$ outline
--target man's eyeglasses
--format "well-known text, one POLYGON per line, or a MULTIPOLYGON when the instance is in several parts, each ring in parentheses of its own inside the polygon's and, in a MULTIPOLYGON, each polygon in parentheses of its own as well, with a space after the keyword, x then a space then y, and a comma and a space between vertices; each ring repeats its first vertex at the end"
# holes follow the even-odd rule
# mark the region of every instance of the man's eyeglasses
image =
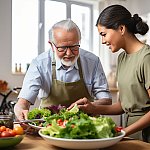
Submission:
POLYGON ((53 43, 59 52, 64 52, 65 53, 66 52, 68 48, 73 52, 78 51, 80 46, 79 44, 74 45, 70 46, 58 46, 58 47, 53 43))

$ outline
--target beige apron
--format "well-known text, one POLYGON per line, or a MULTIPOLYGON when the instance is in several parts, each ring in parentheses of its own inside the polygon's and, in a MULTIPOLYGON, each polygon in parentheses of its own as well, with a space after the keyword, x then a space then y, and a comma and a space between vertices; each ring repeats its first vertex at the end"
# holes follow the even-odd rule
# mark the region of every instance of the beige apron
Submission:
POLYGON ((67 83, 57 80, 56 79, 56 64, 54 61, 52 64, 53 68, 52 73, 52 84, 50 92, 48 98, 44 99, 42 99, 40 106, 43 107, 45 107, 51 105, 57 105, 62 104, 60 105, 68 106, 72 103, 81 98, 85 97, 92 101, 93 100, 88 91, 84 82, 83 76, 82 69, 80 61, 80 58, 78 58, 77 64, 78 62, 79 70, 80 80, 79 80, 75 82, 67 82, 67 83))
MULTIPOLYGON (((125 114, 126 121, 126 125, 124 126, 128 126, 132 124, 138 120, 149 111, 142 111, 140 112, 132 112, 134 113, 129 112, 125 114)), ((139 131, 129 136, 132 138, 145 141, 146 142, 150 142, 150 126, 146 128, 141 131, 139 131)))
MULTIPOLYGON (((132 124, 141 118, 144 114, 145 113, 140 112, 142 113, 133 113, 129 112, 125 114, 125 126, 128 126, 132 124)), ((131 135, 130 136, 130 137, 135 139, 142 140, 142 131, 140 131, 135 133, 131 135)))

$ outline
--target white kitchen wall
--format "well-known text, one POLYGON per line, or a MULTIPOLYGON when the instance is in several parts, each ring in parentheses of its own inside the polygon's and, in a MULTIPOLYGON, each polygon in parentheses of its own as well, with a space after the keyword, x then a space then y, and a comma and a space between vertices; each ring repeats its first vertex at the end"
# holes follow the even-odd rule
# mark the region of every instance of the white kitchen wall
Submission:
POLYGON ((11 0, 0 0, 0 79, 5 80, 8 82, 10 87, 19 86, 23 85, 22 84, 22 81, 24 77, 23 75, 12 75, 11 70, 11 0))

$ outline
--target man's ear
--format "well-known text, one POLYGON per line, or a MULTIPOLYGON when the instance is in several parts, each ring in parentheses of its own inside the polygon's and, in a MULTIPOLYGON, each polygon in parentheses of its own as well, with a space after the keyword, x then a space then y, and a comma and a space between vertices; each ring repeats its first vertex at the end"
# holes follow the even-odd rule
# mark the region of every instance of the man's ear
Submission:
POLYGON ((124 36, 126 29, 125 25, 121 25, 119 26, 119 30, 122 36, 123 34, 124 36))
POLYGON ((51 46, 53 53, 55 51, 54 48, 54 44, 52 42, 48 41, 48 42, 51 46))

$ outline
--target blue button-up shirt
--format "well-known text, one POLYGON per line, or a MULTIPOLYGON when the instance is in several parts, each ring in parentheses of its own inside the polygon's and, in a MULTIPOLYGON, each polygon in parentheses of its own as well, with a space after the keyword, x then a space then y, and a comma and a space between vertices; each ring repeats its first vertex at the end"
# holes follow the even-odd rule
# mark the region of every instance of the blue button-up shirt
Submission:
MULTIPOLYGON (((52 50, 43 53, 38 56, 34 59, 33 59, 27 72, 24 79, 22 89, 18 97, 21 98, 28 99, 26 100, 30 101, 33 105, 38 95, 40 99, 48 97, 52 83, 52 64, 53 56, 52 50)), ((90 95, 94 97, 96 99, 111 98, 110 91, 109 93, 107 81, 100 61, 99 57, 90 52, 80 49, 79 51, 82 69, 84 81, 90 95)), ((56 79, 65 82, 74 82, 80 79, 79 72, 79 70, 77 62, 67 70, 62 66, 60 61, 56 61, 56 79)))

